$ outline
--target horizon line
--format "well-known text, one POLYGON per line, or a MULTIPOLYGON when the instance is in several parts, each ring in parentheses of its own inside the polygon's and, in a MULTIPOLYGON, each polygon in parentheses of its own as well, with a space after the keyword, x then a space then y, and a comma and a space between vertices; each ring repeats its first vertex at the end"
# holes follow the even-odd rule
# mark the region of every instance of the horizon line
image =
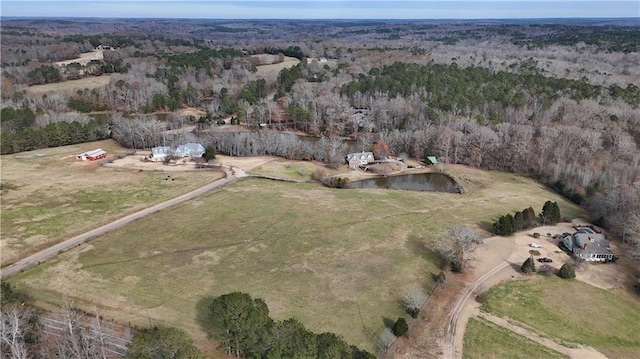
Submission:
POLYGON ((413 21, 436 20, 554 20, 571 19, 616 20, 620 19, 629 20, 634 19, 640 21, 640 16, 597 17, 582 17, 578 16, 554 17, 505 17, 499 18, 451 17, 429 18, 345 18, 341 17, 331 18, 252 18, 226 18, 222 17, 218 18, 210 17, 141 17, 107 16, 103 17, 99 16, 32 16, 0 15, 0 19, 146 19, 150 20, 154 19, 171 20, 319 20, 317 21, 328 20, 371 21, 390 20, 406 20, 413 21))

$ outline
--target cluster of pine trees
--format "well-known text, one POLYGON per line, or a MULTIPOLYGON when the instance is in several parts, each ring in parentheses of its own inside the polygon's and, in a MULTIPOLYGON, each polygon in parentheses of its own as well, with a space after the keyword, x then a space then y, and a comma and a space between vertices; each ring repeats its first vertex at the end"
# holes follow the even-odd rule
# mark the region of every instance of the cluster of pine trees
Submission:
POLYGON ((268 307, 262 299, 257 298, 253 299, 250 295, 238 292, 233 292, 214 299, 209 308, 209 324, 213 335, 223 343, 229 354, 242 358, 332 358, 355 359, 372 359, 376 357, 372 354, 349 345, 338 335, 331 333, 316 334, 309 331, 297 319, 289 319, 276 323, 269 315, 268 307))
POLYGON ((493 230, 496 235, 510 235, 518 231, 528 229, 534 227, 539 224, 553 224, 558 223, 561 219, 560 209, 557 202, 546 201, 543 206, 542 211, 538 218, 532 207, 527 208, 522 211, 518 211, 514 214, 507 214, 499 217, 493 224, 493 230))

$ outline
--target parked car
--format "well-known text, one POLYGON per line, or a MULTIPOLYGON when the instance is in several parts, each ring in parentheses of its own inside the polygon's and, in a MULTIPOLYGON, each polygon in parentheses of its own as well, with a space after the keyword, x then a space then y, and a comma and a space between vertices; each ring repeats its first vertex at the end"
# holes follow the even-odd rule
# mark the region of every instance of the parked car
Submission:
POLYGON ((534 243, 530 243, 529 246, 535 248, 540 248, 541 246, 540 244, 533 242, 534 243))
POLYGON ((538 258, 537 261, 543 263, 551 263, 553 262, 552 259, 544 257, 542 258, 538 258))

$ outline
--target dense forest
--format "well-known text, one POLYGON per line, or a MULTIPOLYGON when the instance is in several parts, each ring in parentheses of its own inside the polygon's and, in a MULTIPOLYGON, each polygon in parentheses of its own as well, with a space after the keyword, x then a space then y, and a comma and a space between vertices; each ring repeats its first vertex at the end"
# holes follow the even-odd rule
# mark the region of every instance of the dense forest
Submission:
POLYGON ((376 141, 385 140, 394 155, 408 155, 419 159, 437 155, 440 161, 518 173, 536 178, 589 210, 597 224, 605 226, 630 245, 629 258, 635 259, 640 274, 640 29, 636 21, 589 20, 558 23, 507 21, 486 23, 475 21, 320 21, 110 20, 44 21, 8 19, 1 26, 1 153, 5 154, 114 137, 124 146, 137 148, 176 144, 192 139, 215 146, 218 152, 241 156, 268 154, 300 159, 315 159, 339 165, 347 151, 369 150, 376 141), (273 77, 260 70, 294 59, 273 77), (88 79, 103 85, 84 87, 65 86, 88 79), (90 61, 74 62, 81 54, 100 50, 90 61), (58 90, 44 91, 33 85, 63 85, 58 90), (196 128, 188 133, 165 132, 183 128, 196 128), (199 115, 184 115, 185 108, 196 111, 199 115))

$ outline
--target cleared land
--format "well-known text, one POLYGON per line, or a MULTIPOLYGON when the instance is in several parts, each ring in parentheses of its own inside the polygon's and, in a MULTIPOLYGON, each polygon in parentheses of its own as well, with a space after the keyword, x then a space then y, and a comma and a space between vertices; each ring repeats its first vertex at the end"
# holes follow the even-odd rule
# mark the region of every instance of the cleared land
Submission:
MULTIPOLYGON (((285 56, 283 62, 274 64, 261 65, 257 66, 256 77, 264 79, 270 82, 275 82, 277 79, 279 74, 282 69, 292 67, 296 65, 300 62, 297 58, 289 57, 285 56)), ((262 60, 260 61, 266 62, 270 60, 274 55, 262 54, 264 55, 255 55, 262 60)))
POLYGON ((493 288, 487 292, 486 300, 481 309, 516 322, 520 325, 540 333, 558 342, 568 345, 576 344, 593 347, 610 358, 637 358, 640 353, 640 338, 637 331, 640 320, 640 302, 622 289, 606 290, 597 288, 576 280, 565 280, 555 277, 535 277, 528 280, 509 282, 493 288))
POLYGON ((471 318, 468 323, 464 340, 464 350, 463 359, 500 358, 526 359, 535 358, 568 358, 567 356, 547 348, 534 342, 480 318, 471 318))
POLYGON ((56 64, 60 66, 64 66, 73 63, 79 63, 82 65, 86 65, 92 60, 100 60, 104 58, 103 50, 96 50, 89 52, 85 53, 81 53, 79 57, 75 59, 68 60, 56 62, 56 64))
POLYGON ((73 235, 78 234, 140 209, 187 192, 222 177, 221 172, 191 172, 171 173, 169 179, 167 173, 130 170, 120 170, 101 167, 95 162, 85 162, 74 159, 76 154, 100 147, 106 150, 111 158, 127 150, 110 140, 25 152, 1 157, 2 185, 0 208, 2 212, 0 223, 2 228, 1 257, 3 267, 27 255, 73 235))
POLYGON ((539 209, 547 199, 558 201, 566 217, 582 215, 580 210, 531 180, 510 174, 469 170, 462 167, 451 167, 451 173, 464 177, 471 190, 466 195, 380 190, 341 190, 325 188, 315 184, 296 184, 256 179, 245 179, 184 204, 145 218, 15 277, 13 281, 18 288, 26 290, 40 300, 59 301, 63 293, 76 298, 76 302, 90 309, 96 303, 105 315, 125 323, 148 325, 150 320, 185 327, 202 344, 208 339, 199 324, 210 297, 233 291, 243 291, 265 299, 275 318, 297 317, 310 329, 317 332, 330 331, 341 334, 351 343, 373 351, 385 318, 396 318, 404 313, 398 301, 407 289, 415 285, 432 286, 431 274, 439 271, 437 258, 424 244, 440 236, 443 229, 457 223, 475 224, 493 220, 495 216, 531 205, 539 209))
POLYGON ((107 86, 111 78, 111 74, 104 74, 100 76, 91 76, 76 80, 72 80, 56 83, 52 83, 41 85, 27 86, 26 91, 31 94, 42 94, 52 92, 71 90, 93 89, 107 86))

